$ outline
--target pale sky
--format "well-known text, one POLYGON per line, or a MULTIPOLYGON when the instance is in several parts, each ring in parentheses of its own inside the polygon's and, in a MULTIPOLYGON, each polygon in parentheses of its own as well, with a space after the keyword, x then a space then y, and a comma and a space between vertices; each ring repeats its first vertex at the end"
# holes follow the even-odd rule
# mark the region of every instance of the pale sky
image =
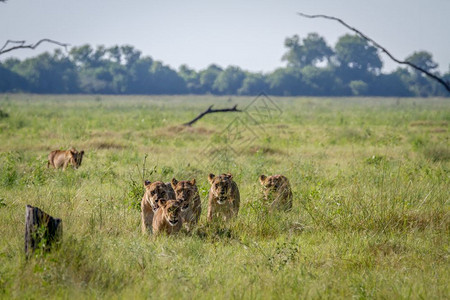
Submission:
MULTIPOLYGON (((285 51, 284 38, 297 34, 302 38, 312 31, 324 37, 330 46, 334 46, 338 37, 351 32, 338 23, 328 20, 302 18, 295 13, 322 14, 335 16, 354 26, 386 48, 396 57, 402 60, 415 51, 425 50, 431 52, 441 71, 446 72, 450 69, 450 0, 240 0, 217 1, 209 0, 119 0, 9 0, 5 3, 0 3, 0 48, 7 39, 35 42, 42 38, 49 38, 76 46, 85 44, 110 46, 130 44, 143 53, 176 69, 183 63, 197 70, 205 68, 213 62, 223 67, 234 65, 253 72, 269 72, 286 64, 280 60, 285 51)), ((8 56, 4 55, 1 59, 11 56, 23 58, 37 55, 44 51, 53 51, 54 46, 45 46, 34 50, 18 50, 8 56)), ((383 55, 384 71, 389 71, 398 66, 383 55)))

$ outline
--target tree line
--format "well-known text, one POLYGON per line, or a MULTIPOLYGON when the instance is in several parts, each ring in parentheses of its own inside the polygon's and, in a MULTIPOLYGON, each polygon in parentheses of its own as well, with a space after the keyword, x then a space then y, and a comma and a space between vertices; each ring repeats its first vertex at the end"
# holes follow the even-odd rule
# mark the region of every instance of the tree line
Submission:
MULTIPOLYGON (((53 53, 46 52, 35 57, 25 59, 9 58, 0 62, 0 92, 61 93, 67 94, 78 93, 101 94, 202 94, 229 95, 255 95, 262 91, 272 95, 289 96, 384 96, 411 97, 450 96, 442 86, 426 77, 421 73, 408 67, 400 67, 389 73, 381 73, 383 64, 379 54, 379 50, 357 35, 348 34, 341 36, 333 47, 329 46, 323 37, 314 32, 301 39, 298 35, 286 38, 284 44, 286 51, 282 58, 286 65, 268 73, 248 72, 236 66, 221 67, 213 63, 205 69, 197 71, 185 65, 176 70, 148 56, 143 56, 140 51, 129 45, 109 47, 99 46, 95 48, 89 45, 72 47, 67 54, 57 48, 53 53)), ((411 54, 406 60, 450 82, 450 65, 448 72, 441 75, 437 69, 438 65, 433 59, 432 54, 426 51, 419 51, 411 54)))

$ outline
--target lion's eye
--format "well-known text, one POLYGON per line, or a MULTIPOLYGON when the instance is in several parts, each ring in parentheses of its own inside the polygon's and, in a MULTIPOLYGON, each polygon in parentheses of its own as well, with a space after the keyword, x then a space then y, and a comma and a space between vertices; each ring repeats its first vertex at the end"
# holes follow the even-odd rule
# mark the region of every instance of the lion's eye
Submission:
POLYGON ((151 191, 150 194, 153 195, 155 194, 155 191, 151 191))

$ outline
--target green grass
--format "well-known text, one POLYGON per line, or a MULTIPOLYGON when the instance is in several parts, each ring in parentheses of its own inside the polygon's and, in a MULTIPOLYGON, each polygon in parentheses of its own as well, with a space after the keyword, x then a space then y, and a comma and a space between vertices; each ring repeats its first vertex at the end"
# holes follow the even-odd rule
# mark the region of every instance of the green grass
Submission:
POLYGON ((0 298, 164 298, 277 298, 385 298, 389 299, 414 298, 437 299, 449 298, 449 248, 450 150, 449 146, 450 102, 445 99, 337 98, 273 98, 280 110, 271 118, 257 116, 258 101, 245 113, 227 113, 207 115, 191 128, 179 127, 209 106, 245 108, 254 98, 200 96, 42 96, 26 95, 0 95, 0 110, 5 113, 0 122, 0 298), (196 179, 203 202, 203 212, 199 226, 190 234, 155 238, 141 235, 139 206, 143 179, 168 181, 173 177, 181 180, 196 179), (27 262, 24 255, 24 216, 26 203, 37 206, 53 216, 63 219, 63 240, 60 248, 48 254, 38 253, 27 262), (241 208, 237 219, 227 224, 206 224, 208 173, 232 172, 241 192, 241 208), (259 174, 285 174, 290 180, 294 194, 294 207, 291 212, 268 215, 261 203, 262 193, 258 180, 259 174), (77 170, 56 171, 46 168, 46 157, 51 150, 72 147, 86 151, 82 166, 77 170))

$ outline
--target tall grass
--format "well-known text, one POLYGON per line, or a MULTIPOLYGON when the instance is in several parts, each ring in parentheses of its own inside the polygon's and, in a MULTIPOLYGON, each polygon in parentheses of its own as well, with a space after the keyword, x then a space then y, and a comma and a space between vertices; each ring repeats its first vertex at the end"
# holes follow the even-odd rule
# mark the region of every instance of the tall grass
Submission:
POLYGON ((449 298, 449 169, 448 148, 450 105, 445 99, 403 99, 357 98, 347 99, 275 98, 283 114, 264 123, 248 124, 235 141, 223 132, 236 118, 237 114, 219 114, 207 116, 190 128, 179 127, 210 105, 244 107, 254 99, 204 96, 154 97, 0 95, 0 109, 9 115, 0 121, 0 298, 111 298, 376 298, 449 298), (196 178, 204 209, 198 226, 193 232, 170 236, 150 237, 141 235, 139 205, 145 179, 168 181, 173 177, 180 180, 196 178), (63 220, 63 241, 60 248, 48 254, 37 253, 30 261, 25 259, 23 248, 24 213, 26 204, 36 205, 48 213, 63 220), (231 172, 240 189, 241 205, 238 218, 226 224, 208 224, 206 220, 208 184, 207 175, 231 172), (258 175, 279 173, 288 176, 294 192, 294 206, 291 212, 269 214, 263 204, 258 175), (64 172, 46 168, 46 158, 50 150, 71 147, 86 151, 82 166, 77 171, 69 168, 64 172), (220 151, 225 137, 231 147, 220 151))

